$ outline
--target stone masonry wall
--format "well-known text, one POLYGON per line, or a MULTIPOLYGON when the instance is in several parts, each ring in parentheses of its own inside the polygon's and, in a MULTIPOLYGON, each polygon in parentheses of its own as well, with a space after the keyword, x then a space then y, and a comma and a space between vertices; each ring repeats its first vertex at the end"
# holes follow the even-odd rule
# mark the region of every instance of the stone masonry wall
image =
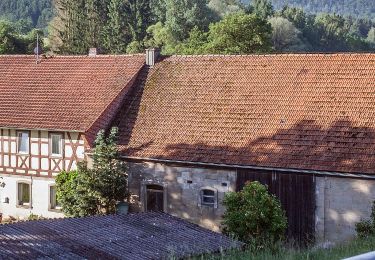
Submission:
POLYGON ((169 214, 186 219, 192 222, 215 231, 220 231, 220 224, 221 218, 225 210, 221 203, 226 192, 235 191, 236 183, 236 172, 232 170, 197 168, 180 167, 156 163, 129 163, 129 189, 134 195, 135 202, 130 209, 132 211, 141 211, 143 207, 142 203, 143 199, 142 190, 142 185, 149 184, 159 184, 164 186, 167 193, 166 198, 166 210, 169 214), (209 187, 217 190, 218 200, 218 207, 215 208, 199 205, 199 200, 200 190, 204 187, 209 187))
POLYGON ((318 243, 328 242, 339 242, 347 240, 355 236, 355 224, 363 219, 368 219, 370 216, 372 203, 375 199, 375 180, 365 180, 346 178, 322 177, 316 177, 316 237, 318 243))

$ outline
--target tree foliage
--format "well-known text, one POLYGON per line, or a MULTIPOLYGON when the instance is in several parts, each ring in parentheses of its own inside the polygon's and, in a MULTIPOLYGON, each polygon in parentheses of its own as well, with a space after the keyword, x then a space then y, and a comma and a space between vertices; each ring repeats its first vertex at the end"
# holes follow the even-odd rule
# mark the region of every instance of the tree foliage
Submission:
POLYGON ((249 14, 238 13, 236 14, 226 16, 223 20, 210 26, 208 38, 209 43, 207 49, 209 53, 222 54, 240 54, 259 53, 266 52, 271 50, 271 33, 272 29, 270 24, 265 20, 254 14, 249 14))
POLYGON ((52 0, 0 0, 0 18, 2 18, 14 22, 20 22, 26 25, 28 32, 34 28, 38 28, 42 29, 46 27, 48 23, 53 17, 52 4, 52 0))
POLYGON ((113 128, 107 138, 103 130, 99 132, 95 143, 93 158, 93 165, 89 168, 86 162, 79 163, 77 171, 71 172, 63 172, 58 175, 56 179, 58 199, 62 206, 63 212, 68 216, 85 216, 103 214, 113 214, 116 210, 116 203, 128 199, 127 182, 127 178, 126 167, 119 157, 117 146, 117 138, 118 132, 117 128, 113 128))
MULTIPOLYGON (((25 34, 20 34, 15 25, 7 21, 0 20, 0 54, 21 54, 19 53, 33 54, 34 49, 36 46, 36 39, 37 39, 36 35, 38 32, 41 39, 44 33, 36 29, 32 30, 28 34, 24 35, 25 34)), ((43 42, 40 40, 39 44, 43 47, 43 42)))
POLYGON ((236 192, 226 193, 223 203, 226 208, 226 211, 223 217, 223 229, 224 233, 233 236, 250 245, 258 247, 264 245, 264 243, 275 243, 284 239, 285 232, 287 227, 287 220, 284 212, 281 207, 280 201, 273 195, 268 192, 267 187, 257 182, 252 182, 246 184, 242 191, 236 192))
POLYGON ((270 17, 274 14, 274 11, 272 3, 268 0, 253 0, 253 9, 252 9, 255 14, 264 19, 266 19, 270 17))
POLYGON ((355 228, 358 236, 364 238, 375 235, 375 201, 374 201, 372 206, 370 219, 367 220, 363 220, 357 223, 356 222, 355 228))
MULTIPOLYGON (((145 47, 160 47, 163 54, 200 54, 221 53, 226 54, 249 53, 258 53, 271 51, 282 52, 340 52, 363 51, 370 52, 375 51, 375 45, 372 39, 374 23, 371 19, 365 17, 345 16, 328 12, 316 14, 306 12, 313 5, 320 5, 320 1, 313 1, 303 9, 296 7, 281 5, 279 0, 254 0, 245 2, 237 0, 82 0, 48 0, 53 2, 55 16, 49 25, 48 34, 48 47, 55 52, 65 54, 87 54, 89 48, 94 47, 98 48, 100 53, 112 53, 116 54, 142 52, 145 47), (272 23, 272 39, 270 48, 268 38, 269 31, 267 21, 272 23), (247 33, 241 33, 242 29, 247 33)), ((12 25, 18 35, 27 35, 32 27, 37 23, 33 19, 19 19, 12 25)), ((42 16, 43 11, 38 10, 52 8, 41 1, 29 0, 32 4, 26 8, 42 16)), ((11 44, 7 49, 10 53, 23 51, 11 44)), ((0 8, 8 5, 8 9, 17 8, 14 4, 10 4, 8 0, 4 0, 7 5, 0 4, 0 8)), ((287 3, 298 5, 297 1, 305 4, 305 0, 294 0, 287 3)), ((357 5, 353 9, 362 7, 362 3, 357 5)), ((332 1, 327 5, 334 5, 336 1, 332 1)), ((13 1, 18 4, 21 0, 13 1)))
POLYGON ((303 49, 302 43, 299 37, 300 31, 294 26, 292 22, 291 22, 285 18, 281 17, 272 17, 269 21, 272 27, 272 41, 274 49, 279 52, 290 50, 296 50, 303 49))

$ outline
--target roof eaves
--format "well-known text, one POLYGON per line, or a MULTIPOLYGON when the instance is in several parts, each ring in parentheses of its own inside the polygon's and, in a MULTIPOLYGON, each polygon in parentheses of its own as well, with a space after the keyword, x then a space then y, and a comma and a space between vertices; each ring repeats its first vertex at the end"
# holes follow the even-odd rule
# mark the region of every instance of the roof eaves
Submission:
POLYGON ((164 159, 151 158, 141 157, 128 156, 122 155, 121 158, 129 160, 141 161, 172 163, 189 165, 218 167, 229 168, 244 169, 265 170, 276 171, 292 173, 301 174, 311 174, 323 176, 343 177, 361 179, 371 179, 375 180, 375 175, 370 174, 352 173, 348 173, 329 171, 308 170, 304 169, 284 168, 262 166, 250 165, 242 165, 219 163, 212 163, 189 161, 178 160, 164 159))
POLYGON ((7 129, 24 130, 33 130, 48 131, 52 131, 67 132, 71 132, 82 133, 85 132, 81 129, 69 129, 51 128, 47 128, 29 127, 22 127, 16 126, 18 127, 12 126, 0 126, 0 129, 7 129))

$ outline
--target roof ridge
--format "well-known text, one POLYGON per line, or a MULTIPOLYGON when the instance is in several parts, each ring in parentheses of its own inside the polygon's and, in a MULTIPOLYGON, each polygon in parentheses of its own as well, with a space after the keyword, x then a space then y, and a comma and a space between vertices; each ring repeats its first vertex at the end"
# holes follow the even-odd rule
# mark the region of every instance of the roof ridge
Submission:
MULTIPOLYGON (((127 57, 138 56, 142 56, 146 55, 142 53, 138 53, 136 54, 99 54, 94 57, 92 57, 88 55, 52 55, 47 57, 50 58, 61 57, 66 58, 95 58, 100 57, 98 58, 105 57, 127 57)), ((35 57, 35 55, 33 54, 2 54, 1 56, 0 54, 0 58, 5 57, 35 57)), ((43 55, 44 54, 40 55, 43 56, 43 55)))
POLYGON ((316 53, 275 53, 253 54, 209 54, 187 55, 181 55, 177 54, 169 56, 169 57, 178 58, 183 58, 202 57, 255 57, 276 56, 364 56, 368 55, 375 56, 375 53, 367 52, 346 52, 330 53, 318 52, 316 53))

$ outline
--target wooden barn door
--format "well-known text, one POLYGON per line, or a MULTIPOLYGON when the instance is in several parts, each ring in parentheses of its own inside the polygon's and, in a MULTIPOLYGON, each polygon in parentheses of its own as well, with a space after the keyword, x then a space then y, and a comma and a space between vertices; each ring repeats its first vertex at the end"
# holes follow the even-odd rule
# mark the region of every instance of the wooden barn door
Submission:
POLYGON ((164 208, 164 190, 162 186, 158 185, 147 185, 146 196, 146 211, 159 212, 163 212, 164 208))
POLYGON ((305 245, 314 242, 315 224, 315 179, 313 175, 290 173, 284 173, 272 171, 250 170, 243 169, 238 170, 237 181, 237 190, 241 190, 247 181, 257 181, 268 186, 270 192, 276 195, 280 200, 283 208, 286 212, 288 223, 287 235, 288 239, 296 242, 301 245, 305 245))

